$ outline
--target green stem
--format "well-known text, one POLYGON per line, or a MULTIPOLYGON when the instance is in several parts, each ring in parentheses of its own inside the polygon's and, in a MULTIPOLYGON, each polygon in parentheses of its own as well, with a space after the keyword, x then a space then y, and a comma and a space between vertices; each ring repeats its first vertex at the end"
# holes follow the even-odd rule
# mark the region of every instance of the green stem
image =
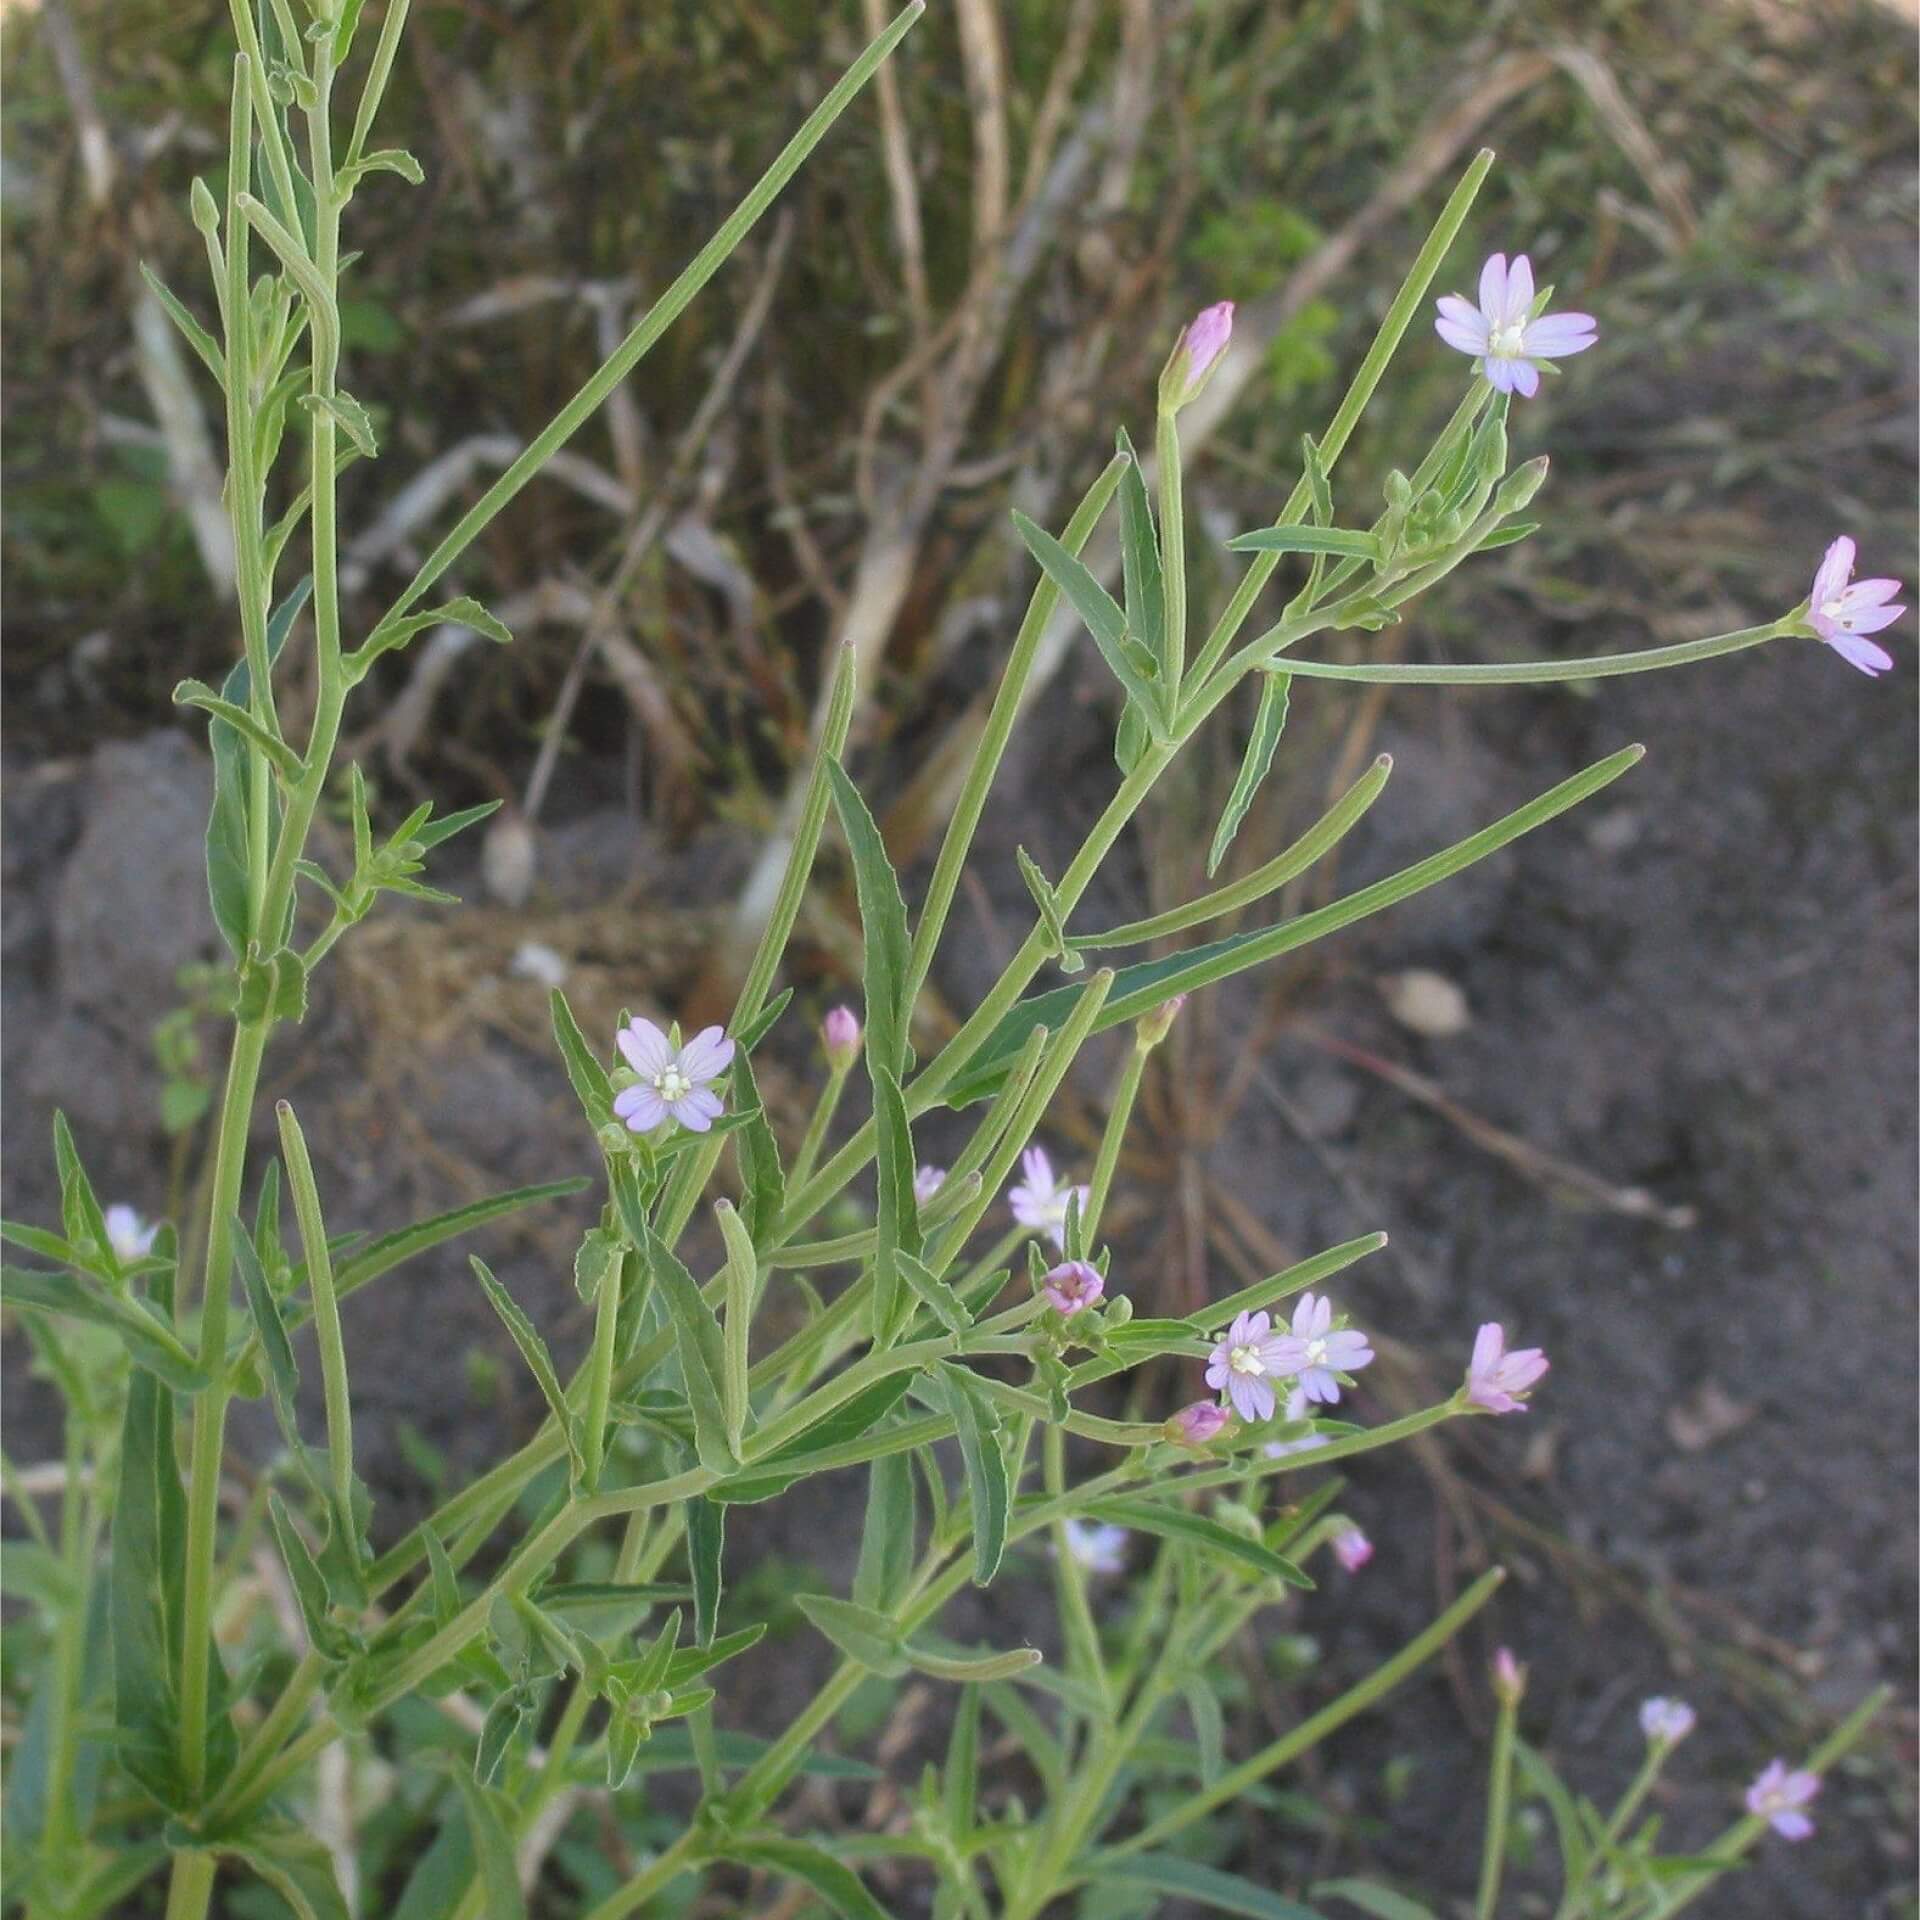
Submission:
MULTIPOLYGON (((1100 1699, 1102 1723, 1111 1721, 1112 1697, 1098 1632, 1087 1597, 1084 1572, 1070 1545, 1067 1519, 1062 1517, 1052 1524, 1053 1578, 1068 1655, 1069 1673, 1077 1673, 1100 1699)), ((1060 1426, 1048 1424, 1043 1435, 1043 1477, 1048 1494, 1057 1499, 1065 1494, 1064 1435, 1060 1426)))
MULTIPOLYGON (((946 923, 977 828, 1016 720, 1041 639, 1059 600, 1059 588, 1043 573, 1019 628, 940 849, 916 926, 909 958, 903 1004, 915 1004, 946 923)), ((1060 537, 1068 553, 1077 556, 1105 511, 1126 470, 1126 456, 1117 454, 1087 491, 1060 537)))
POLYGON ((1476 1920, 1495 1920, 1507 1849, 1507 1835, 1518 1699, 1504 1694, 1499 1701, 1491 1758, 1480 1876, 1475 1910, 1476 1920))
POLYGON ((1367 1678, 1257 1754, 1146 1827, 1097 1856, 1105 1864, 1154 1847, 1241 1794, 1281 1766, 1291 1762, 1379 1700, 1441 1649, 1489 1599, 1505 1577, 1504 1569, 1494 1568, 1484 1575, 1431 1624, 1367 1678))
POLYGON ((591 416, 670 327, 717 270, 738 247, 811 152, 922 14, 925 0, 912 0, 863 52, 811 114, 727 220, 602 365, 440 542, 378 624, 385 624, 410 610, 499 513, 591 416))
POLYGON ((802 1186, 809 1176, 838 1108, 850 1074, 852 1062, 830 1061, 827 1079, 811 1116, 800 1146, 787 1176, 789 1183, 802 1186))
POLYGON ((77 1722, 81 1701, 97 1504, 93 1498, 85 1474, 85 1427, 80 1408, 69 1407, 65 1418, 64 1477, 61 1507, 61 1557, 67 1585, 67 1600, 58 1617, 52 1661, 52 1703, 45 1785, 46 1822, 41 1841, 42 1855, 60 1877, 78 1862, 68 1862, 68 1850, 84 1836, 73 1828, 72 1776, 77 1752, 77 1722))
MULTIPOLYGON (((1446 254, 1464 224, 1494 159, 1493 151, 1482 148, 1454 190, 1405 277, 1318 447, 1323 467, 1330 474, 1373 395, 1399 343, 1420 308, 1446 254)), ((1195 662, 1193 678, 1204 679, 1222 659, 1283 556, 1265 552, 1254 559, 1195 662)), ((1303 474, 1275 521, 1276 525, 1297 522, 1307 508, 1312 489, 1303 474)))
POLYGON ((364 157, 366 141, 384 95, 397 55, 401 36, 408 17, 410 0, 389 0, 357 109, 344 163, 349 167, 364 157))
POLYGON ((1303 677, 1359 683, 1480 686, 1559 683, 1620 676, 1680 666, 1762 645, 1779 637, 1787 630, 1785 621, 1676 644, 1613 655, 1575 659, 1453 665, 1435 664, 1342 663, 1288 659, 1287 671, 1303 677))
POLYGON ((1609 1820, 1604 1831, 1602 1845, 1590 1852, 1579 1873, 1570 1879, 1555 1914, 1555 1920, 1575 1920, 1584 1909, 1583 1896, 1595 1870, 1618 1843, 1628 1824, 1653 1786, 1672 1748, 1671 1743, 1651 1742, 1640 1768, 1609 1820))
POLYGON ((1124 1135, 1128 1127, 1151 1049, 1136 1043, 1127 1050, 1115 1085, 1091 1181, 1083 1229, 1085 1244, 1091 1249, 1110 1192, 1124 1135))
POLYGON ((597 1491, 604 1460, 605 1441, 615 1363, 615 1347, 619 1310, 630 1262, 637 1263, 640 1255, 628 1248, 606 1264, 597 1293, 593 1340, 588 1365, 588 1380, 582 1439, 584 1458, 584 1484, 589 1493, 597 1491))

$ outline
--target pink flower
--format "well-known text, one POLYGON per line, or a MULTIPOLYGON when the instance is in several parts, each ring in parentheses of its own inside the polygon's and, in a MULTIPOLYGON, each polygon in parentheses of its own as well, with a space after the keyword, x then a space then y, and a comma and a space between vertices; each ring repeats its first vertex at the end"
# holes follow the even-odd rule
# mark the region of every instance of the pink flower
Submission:
POLYGON ((858 1055, 862 1040, 862 1029, 859 1021, 850 1009, 844 1006, 836 1006, 826 1015, 822 1029, 823 1046, 831 1065, 842 1072, 851 1067, 858 1055))
POLYGON ((721 1098, 708 1085, 727 1069, 735 1053, 735 1044, 718 1025, 708 1027, 676 1049, 667 1035, 651 1022, 636 1017, 616 1035, 620 1052, 639 1079, 614 1096, 613 1111, 634 1133, 649 1133, 670 1117, 692 1132, 705 1133, 723 1110, 721 1098))
POLYGON ((1343 1570, 1349 1574, 1355 1574, 1370 1561, 1374 1553, 1373 1544, 1361 1529, 1354 1527, 1348 1527, 1333 1537, 1331 1545, 1335 1556, 1343 1570))
POLYGON ((1242 1419, 1250 1423, 1271 1419, 1277 1403, 1272 1381, 1288 1374, 1285 1337, 1272 1335, 1270 1317, 1266 1312, 1240 1313, 1217 1342, 1206 1371, 1207 1385, 1225 1391, 1242 1419))
POLYGON ((917 1201, 923 1205, 940 1190, 947 1176, 945 1169, 931 1166, 920 1166, 915 1174, 914 1193, 917 1201))
POLYGON ((1166 1422, 1164 1430, 1167 1439, 1177 1444, 1193 1447, 1205 1446, 1227 1426, 1229 1417, 1226 1411, 1215 1402, 1200 1401, 1183 1408, 1166 1422))
POLYGON ((1539 387, 1538 362, 1580 353, 1597 342, 1596 322, 1587 314, 1573 312, 1533 317, 1535 290, 1530 260, 1524 253, 1513 257, 1510 267, 1506 255, 1495 253, 1484 264, 1480 278, 1478 307, 1457 294, 1439 298, 1436 330, 1446 343, 1482 361, 1486 379, 1497 391, 1531 397, 1539 387))
POLYGON ((1096 1524, 1069 1516, 1063 1524, 1067 1548, 1073 1560, 1088 1573, 1114 1575, 1125 1571, 1128 1531, 1116 1525, 1096 1524))
POLYGON ((1549 1371, 1549 1362, 1540 1348, 1506 1352, 1504 1331, 1500 1323, 1484 1323, 1478 1330, 1467 1374, 1466 1391, 1468 1401, 1499 1415, 1522 1410, 1529 1389, 1549 1371))
POLYGON ((1026 1181, 1009 1189, 1007 1198, 1016 1223, 1031 1230, 1044 1233, 1060 1248, 1064 1248, 1067 1211, 1070 1199, 1077 1195, 1082 1212, 1090 1198, 1090 1188, 1084 1185, 1073 1186, 1057 1184, 1049 1158, 1044 1150, 1035 1146, 1024 1151, 1021 1162, 1026 1181))
POLYGON ((1094 1304, 1104 1292, 1104 1278, 1096 1268, 1084 1261, 1067 1261, 1053 1268, 1043 1277, 1042 1290, 1048 1300, 1059 1313, 1069 1317, 1094 1304))
POLYGON ((1776 1757, 1746 1790, 1745 1803, 1750 1814, 1767 1821, 1782 1838, 1797 1842, 1807 1839, 1814 1831, 1814 1823, 1803 1810, 1819 1792, 1822 1783, 1818 1775, 1804 1770, 1790 1771, 1784 1761, 1776 1757))
POLYGON ((1888 627, 1906 611, 1903 604, 1889 604, 1902 589, 1897 579, 1876 578, 1850 583, 1856 555, 1855 541, 1843 535, 1831 543, 1813 580, 1807 618, 1817 636, 1860 671, 1873 678, 1893 668, 1893 659, 1882 647, 1862 637, 1888 627))
POLYGON ((1696 1723, 1696 1712, 1682 1699, 1655 1696, 1645 1701, 1640 1708, 1640 1722, 1643 1733, 1649 1742, 1671 1747, 1675 1745, 1692 1731, 1696 1723))
POLYGON ((1332 1306, 1326 1297, 1307 1292, 1297 1301, 1289 1333, 1276 1343, 1285 1352, 1279 1371, 1295 1376, 1308 1401, 1332 1404, 1340 1400, 1340 1385, 1335 1374, 1353 1372, 1371 1363, 1375 1357, 1363 1334, 1353 1329, 1331 1330, 1332 1306))
POLYGON ((1527 1668, 1518 1661, 1510 1648, 1502 1646, 1496 1650, 1491 1667, 1493 1685, 1497 1698, 1508 1707, 1517 1706, 1525 1693, 1527 1681, 1527 1668))

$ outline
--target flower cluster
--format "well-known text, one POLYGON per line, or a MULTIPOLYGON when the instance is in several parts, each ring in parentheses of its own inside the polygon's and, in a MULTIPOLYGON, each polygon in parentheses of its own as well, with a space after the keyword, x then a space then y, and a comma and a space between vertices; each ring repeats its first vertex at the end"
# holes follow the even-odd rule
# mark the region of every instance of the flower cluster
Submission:
POLYGON ((1219 1339, 1207 1367, 1207 1385, 1224 1392, 1241 1419, 1251 1424, 1272 1419, 1278 1405, 1274 1382, 1291 1379, 1307 1402, 1337 1404, 1343 1384, 1351 1384, 1350 1375, 1371 1363, 1375 1356, 1362 1332, 1334 1326, 1331 1300, 1307 1291, 1297 1303, 1289 1331, 1275 1333, 1271 1317, 1264 1312, 1240 1313, 1219 1339))

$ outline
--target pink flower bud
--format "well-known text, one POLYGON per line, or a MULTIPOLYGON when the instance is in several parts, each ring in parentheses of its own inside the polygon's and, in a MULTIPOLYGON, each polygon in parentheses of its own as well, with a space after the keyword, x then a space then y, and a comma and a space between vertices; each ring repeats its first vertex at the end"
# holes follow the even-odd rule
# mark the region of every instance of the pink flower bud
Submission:
POLYGON ((848 1007, 838 1006, 829 1011, 823 1023, 822 1040, 829 1061, 836 1069, 849 1069, 857 1059, 862 1043, 862 1030, 859 1020, 848 1007))
POLYGON ((1166 1422, 1164 1430, 1167 1439, 1177 1444, 1196 1448, 1207 1445, 1227 1426, 1229 1417, 1226 1411, 1214 1401, 1200 1401, 1183 1408, 1166 1422))
POLYGON ((1341 1567, 1349 1574, 1356 1573, 1368 1563, 1374 1554, 1374 1545, 1360 1528, 1348 1527, 1333 1537, 1332 1550, 1341 1567))
POLYGON ((1231 339, 1235 303, 1224 300, 1201 311, 1186 329, 1168 361, 1161 383, 1162 405, 1179 408, 1197 397, 1209 374, 1231 339))
POLYGON ((1496 1650, 1492 1663, 1492 1682, 1497 1697, 1504 1706, 1516 1707, 1524 1695, 1527 1682, 1527 1668, 1516 1659, 1511 1649, 1503 1646, 1496 1650))

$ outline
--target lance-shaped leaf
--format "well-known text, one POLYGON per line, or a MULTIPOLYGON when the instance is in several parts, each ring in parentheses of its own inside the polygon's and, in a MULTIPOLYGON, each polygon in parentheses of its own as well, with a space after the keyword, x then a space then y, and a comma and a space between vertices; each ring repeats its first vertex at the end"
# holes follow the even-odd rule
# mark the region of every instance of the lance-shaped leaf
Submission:
POLYGON ((1163 655, 1165 614, 1162 564, 1150 501, 1138 457, 1124 429, 1117 436, 1118 450, 1127 460, 1119 481, 1123 582, 1126 628, 1155 661, 1163 655))
POLYGON ((74 1247, 94 1249, 98 1259, 117 1265, 117 1256, 113 1256, 105 1215, 82 1162, 65 1113, 56 1109, 53 1119, 53 1144, 61 1194, 63 1228, 74 1247))
POLYGON ((966 1304, 950 1284, 933 1272, 924 1261, 902 1253, 898 1258, 899 1271, 912 1292, 924 1306, 928 1307, 948 1332, 960 1335, 967 1333, 973 1325, 973 1317, 966 1304))
POLYGON ((258 720, 245 708, 218 695, 201 680, 189 678, 176 683, 171 696, 173 704, 190 706, 206 712, 243 735, 264 753, 284 780, 291 784, 299 779, 304 769, 299 757, 287 743, 258 720))
POLYGON ((301 396, 302 403, 311 409, 324 412, 344 431, 357 452, 367 459, 377 458, 378 446, 371 419, 364 405, 344 390, 337 389, 329 394, 306 394, 301 396))
POLYGON ((1227 541, 1229 551, 1325 554, 1369 560, 1378 559, 1379 541, 1374 534, 1329 527, 1302 524, 1277 526, 1249 531, 1227 541))
MULTIPOLYGON (((1467 839, 1323 908, 1275 926, 1229 937, 1168 958, 1119 970, 1091 1028, 1096 1033, 1138 1018, 1176 993, 1195 991, 1322 938, 1444 880, 1497 851, 1607 786, 1643 758, 1645 748, 1635 745, 1609 756, 1467 839)), ((995 1092, 1036 1026, 1059 1033, 1087 986, 1076 983, 1025 999, 1012 1009, 947 1085, 942 1096, 951 1107, 960 1108, 995 1092)))
POLYGON ((720 1855, 744 1865, 758 1867, 806 1884, 843 1920, 892 1920, 886 1909, 876 1901, 856 1874, 820 1847, 783 1836, 744 1838, 729 1836, 715 1849, 720 1855))
POLYGON ((697 1495, 687 1502, 685 1520, 688 1558, 693 1589, 696 1641, 701 1648, 710 1648, 714 1640, 723 1582, 724 1507, 697 1495))
POLYGON ((883 1456, 872 1463, 860 1551, 852 1589, 854 1603, 883 1613, 903 1597, 911 1580, 917 1552, 917 1504, 915 1472, 911 1459, 903 1452, 883 1456))
POLYGON ((1254 727, 1236 780, 1217 827, 1208 857, 1207 874, 1211 878, 1218 870, 1272 764, 1288 714, 1290 676, 1282 670, 1265 673, 1254 727))
POLYGON ((1237 1314, 1259 1311, 1323 1281, 1389 1244, 1387 1234, 1376 1232, 1334 1246, 1209 1305, 1204 1314, 1185 1324, 1197 1332, 1228 1325, 1237 1314))
POLYGON ((914 1377, 905 1370, 886 1376, 844 1402, 786 1444, 709 1490, 712 1500, 743 1504, 775 1497, 816 1469, 815 1457, 859 1439, 873 1429, 906 1393, 914 1377))
POLYGON ((257 1878, 264 1881, 287 1903, 298 1920, 349 1920, 349 1909, 336 1881, 332 1856, 322 1842, 303 1828, 278 1818, 258 1820, 239 1835, 217 1839, 214 1850, 240 1862, 257 1878))
POLYGON ((93 1280, 10 1265, 0 1268, 0 1303, 12 1308, 59 1314, 109 1329, 119 1338, 132 1361, 179 1391, 194 1394, 208 1386, 208 1378, 165 1320, 142 1298, 110 1294, 93 1280))
POLYGON ((519 1882, 514 1846, 510 1832, 511 1807, 500 1791, 481 1784, 463 1769, 453 1765, 447 1769, 463 1802, 474 1859, 483 1894, 485 1920, 525 1920, 526 1908, 519 1882))
POLYGON ((870 1071, 882 1069, 898 1078, 907 1070, 907 1009, 904 999, 910 950, 904 901, 881 836, 867 805, 837 760, 828 759, 824 765, 853 864, 864 939, 865 1044, 870 1071))
POLYGON ((940 1388, 960 1446, 969 1494, 974 1556, 974 1584, 985 1587, 997 1571, 1006 1546, 1010 1500, 1009 1475, 999 1439, 1000 1420, 994 1406, 966 1368, 943 1362, 937 1371, 940 1388))
POLYGON ((758 1267, 752 1239, 742 1218, 724 1198, 714 1208, 728 1256, 723 1276, 722 1374, 721 1379, 723 1411, 729 1448, 738 1457, 746 1427, 749 1403, 749 1336, 757 1295, 758 1267))
POLYGON ((1241 1877, 1176 1855, 1133 1853, 1104 1864, 1096 1858, 1088 1872, 1098 1886, 1123 1889, 1126 1895, 1156 1894, 1248 1920, 1325 1920, 1323 1915, 1241 1877))
POLYGON ((872 1608, 828 1595, 798 1594, 794 1602, 809 1621, 846 1656, 883 1677, 896 1678, 908 1671, 904 1636, 895 1619, 872 1608))
POLYGON ((212 336, 166 286, 144 261, 140 265, 140 272, 147 286, 168 316, 224 391, 226 380, 224 355, 212 336))
POLYGON ((1087 1506, 1089 1517, 1195 1546, 1215 1559, 1236 1562, 1242 1567, 1303 1589, 1311 1589, 1315 1583, 1297 1565, 1218 1522, 1180 1508, 1148 1500, 1102 1499, 1087 1506))
POLYGON ((744 1196, 744 1218, 749 1235, 756 1248, 765 1243, 786 1204, 786 1184, 778 1143, 766 1118, 745 1046, 737 1045, 731 1068, 735 1111, 751 1116, 734 1137, 744 1196))
POLYGON ((726 1370, 723 1333, 698 1284, 677 1257, 652 1230, 641 1209, 629 1175, 615 1178, 615 1192, 627 1229, 641 1249, 673 1328, 676 1348, 695 1431, 696 1454, 706 1469, 723 1474, 737 1471, 740 1460, 729 1439, 723 1382, 726 1370))
POLYGON ((550 1010, 554 1033, 571 1085, 595 1131, 608 1124, 611 1117, 612 1086, 608 1072, 583 1035, 562 990, 554 988, 550 996, 550 1010))
POLYGON ((344 656, 342 663, 349 685, 359 682, 382 654, 404 646, 422 630, 439 625, 455 625, 464 627, 497 644, 509 644, 513 637, 508 627, 472 597, 460 596, 428 611, 414 613, 383 623, 361 646, 344 656))
POLYGON ((578 1421, 568 1403, 544 1340, 498 1279, 478 1256, 470 1256, 470 1265, 498 1315, 524 1358, 566 1439, 568 1451, 576 1476, 584 1469, 578 1421))
POLYGON ((1055 538, 1017 510, 1011 514, 1017 530, 1038 563, 1077 612, 1094 639, 1108 665, 1139 712, 1153 739, 1165 741, 1167 734, 1160 690, 1136 665, 1128 649, 1129 632, 1126 615, 1092 573, 1055 538))
POLYGON ((1041 1664, 1044 1657, 1039 1648, 1026 1647, 1000 1652, 985 1651, 977 1653, 909 1645, 905 1649, 906 1658, 912 1667, 935 1678, 958 1684, 980 1685, 1011 1679, 1041 1664))
POLYGON ((331 1603, 327 1584, 300 1531, 277 1494, 269 1492, 269 1516, 314 1653, 330 1665, 340 1664, 360 1649, 359 1637, 331 1618, 331 1603))

